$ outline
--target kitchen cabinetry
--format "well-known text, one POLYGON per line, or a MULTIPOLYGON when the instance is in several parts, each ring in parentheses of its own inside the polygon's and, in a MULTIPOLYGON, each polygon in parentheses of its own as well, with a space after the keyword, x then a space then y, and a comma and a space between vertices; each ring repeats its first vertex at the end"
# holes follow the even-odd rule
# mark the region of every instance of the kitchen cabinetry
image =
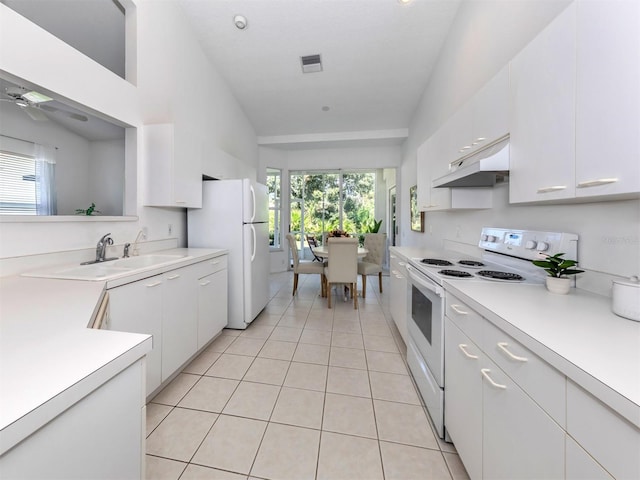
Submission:
POLYGON ((637 460, 637 453, 640 449, 640 430, 554 368, 526 347, 448 292, 445 328, 445 426, 471 478, 560 478, 579 479, 640 478, 640 464, 637 460))
POLYGON ((144 367, 144 358, 134 363, 73 405, 0 457, 0 469, 3 478, 98 478, 118 478, 122 479, 144 478, 145 436, 145 409, 143 385, 140 380, 144 367))
POLYGON ((576 171, 576 198, 640 192, 640 63, 640 3, 634 0, 614 1, 593 0, 580 2, 577 9, 577 50, 576 171))
POLYGON ((198 301, 198 314, 197 345, 198 351, 202 348, 220 332, 224 328, 227 326, 228 318, 227 295, 228 289, 227 266, 227 256, 222 256, 209 261, 215 273, 211 273, 203 277, 199 278, 198 301))
POLYGON ((172 124, 152 124, 143 126, 143 135, 145 187, 143 201, 144 206, 179 207, 202 208, 202 171, 201 152, 198 142, 184 134, 180 136, 172 124))
POLYGON ((390 309, 391 315, 405 344, 407 343, 407 323, 409 295, 408 290, 408 285, 406 265, 406 258, 400 256, 396 253, 390 253, 390 309))
POLYGON ((571 198, 575 196, 575 103, 576 81, 575 42, 576 30, 575 3, 572 3, 558 16, 511 61, 510 95, 509 99, 510 133, 510 202, 514 203, 571 198))
POLYGON ((471 478, 562 478, 564 469, 564 431, 468 337, 448 319, 445 328, 446 347, 445 374, 446 395, 445 410, 445 426, 456 447, 471 478))
POLYGON ((162 321, 162 283, 161 276, 159 275, 109 290, 110 302, 110 313, 108 326, 109 330, 148 334, 153 336, 153 348, 146 356, 146 391, 150 393, 161 385, 161 367, 162 321))
POLYGON ((172 270, 108 290, 111 295, 109 329, 153 335, 153 350, 147 354, 147 395, 152 394, 183 365, 223 329, 227 322, 227 256, 223 255, 201 262, 172 270))
POLYGON ((186 362, 197 350, 197 336, 198 330, 197 317, 199 285, 196 268, 192 267, 184 267, 162 275, 163 288, 162 311, 162 382, 166 380, 186 362))
POLYGON ((640 120, 640 91, 637 87, 640 81, 640 3, 629 0, 612 2, 598 0, 573 2, 544 30, 512 60, 510 94, 511 150, 510 203, 568 200, 578 201, 625 198, 637 195, 640 190, 640 132, 637 127, 640 120))

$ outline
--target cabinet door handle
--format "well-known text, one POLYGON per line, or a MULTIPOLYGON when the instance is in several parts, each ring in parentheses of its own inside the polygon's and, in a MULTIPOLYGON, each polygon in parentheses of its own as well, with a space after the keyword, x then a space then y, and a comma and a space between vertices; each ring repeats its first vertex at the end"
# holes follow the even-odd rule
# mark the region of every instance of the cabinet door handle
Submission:
POLYGON ((167 277, 168 280, 172 280, 176 279, 180 277, 180 274, 177 274, 167 277))
POLYGON ((220 263, 219 259, 214 261, 209 262, 212 264, 210 265, 216 265, 220 263))
POLYGON ((563 190, 567 188, 567 186, 565 185, 561 185, 557 186, 554 186, 542 187, 537 190, 537 193, 549 193, 563 190))
POLYGON ((394 255, 392 254, 391 253, 390 258, 393 259, 398 258, 394 255))
POLYGON ((468 315, 469 312, 465 311, 460 309, 460 305, 454 304, 452 304, 451 307, 452 310, 461 315, 468 315))
POLYGON ((507 389, 506 385, 502 385, 495 382, 488 374, 489 374, 491 370, 489 369, 482 369, 480 370, 482 374, 490 383, 490 384, 496 388, 503 389, 507 389))
POLYGON ((468 346, 465 344, 459 344, 458 346, 465 356, 471 359, 476 359, 480 358, 476 355, 471 354, 465 350, 468 346))
POLYGON ((396 270, 392 270, 391 273, 398 278, 398 272, 396 270))
POLYGON ((400 266, 406 266, 406 262, 398 262, 400 266))
POLYGON ((496 344, 502 351, 512 359, 522 362, 526 362, 529 360, 525 357, 523 357, 515 355, 507 349, 508 343, 504 342, 500 342, 496 344))
POLYGON ((200 283, 200 286, 206 286, 210 284, 211 282, 212 281, 208 280, 202 283, 200 283))
POLYGON ((149 288, 155 287, 161 285, 162 283, 161 281, 157 281, 155 282, 150 284, 146 284, 146 287, 149 288))
POLYGON ((599 179, 593 180, 588 181, 580 182, 575 186, 578 188, 585 188, 603 185, 614 183, 618 182, 620 180, 617 178, 603 178, 599 179))

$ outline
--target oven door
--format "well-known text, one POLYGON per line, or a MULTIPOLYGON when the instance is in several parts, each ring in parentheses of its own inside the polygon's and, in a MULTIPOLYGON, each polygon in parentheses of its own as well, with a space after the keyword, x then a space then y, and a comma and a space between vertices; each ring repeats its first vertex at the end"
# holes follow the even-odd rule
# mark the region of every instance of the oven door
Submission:
POLYGON ((408 264, 407 269, 411 287, 411 301, 410 314, 407 324, 408 335, 414 343, 418 352, 424 359, 427 366, 439 387, 444 387, 444 289, 413 267, 408 264))

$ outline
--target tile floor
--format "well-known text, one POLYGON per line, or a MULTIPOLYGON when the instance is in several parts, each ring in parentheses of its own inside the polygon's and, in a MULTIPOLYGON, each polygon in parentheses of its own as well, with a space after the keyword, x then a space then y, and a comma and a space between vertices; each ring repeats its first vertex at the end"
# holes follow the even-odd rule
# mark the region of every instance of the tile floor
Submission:
POLYGON ((359 310, 338 297, 331 311, 319 294, 319 278, 301 274, 298 294, 292 298, 292 273, 270 275, 271 299, 265 311, 244 331, 226 330, 147 405, 147 451, 146 474, 148 479, 282 479, 353 480, 464 479, 469 478, 452 445, 440 441, 434 434, 404 361, 404 345, 389 315, 387 291, 380 295, 375 281, 368 282, 367 299, 360 299, 359 310))

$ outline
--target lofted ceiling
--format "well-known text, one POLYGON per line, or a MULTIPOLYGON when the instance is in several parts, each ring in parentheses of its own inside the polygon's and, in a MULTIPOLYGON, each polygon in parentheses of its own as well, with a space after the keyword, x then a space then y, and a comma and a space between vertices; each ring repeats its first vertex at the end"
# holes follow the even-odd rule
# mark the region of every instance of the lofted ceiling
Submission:
POLYGON ((342 138, 348 142, 396 140, 396 144, 404 140, 410 120, 424 90, 461 0, 413 0, 406 4, 396 0, 179 0, 205 51, 227 82, 248 116, 263 144, 295 144, 298 137, 311 141, 342 138), (321 54, 322 72, 302 74, 300 56, 321 54), (248 25, 244 30, 237 29, 232 20, 237 13, 246 17, 248 25))

